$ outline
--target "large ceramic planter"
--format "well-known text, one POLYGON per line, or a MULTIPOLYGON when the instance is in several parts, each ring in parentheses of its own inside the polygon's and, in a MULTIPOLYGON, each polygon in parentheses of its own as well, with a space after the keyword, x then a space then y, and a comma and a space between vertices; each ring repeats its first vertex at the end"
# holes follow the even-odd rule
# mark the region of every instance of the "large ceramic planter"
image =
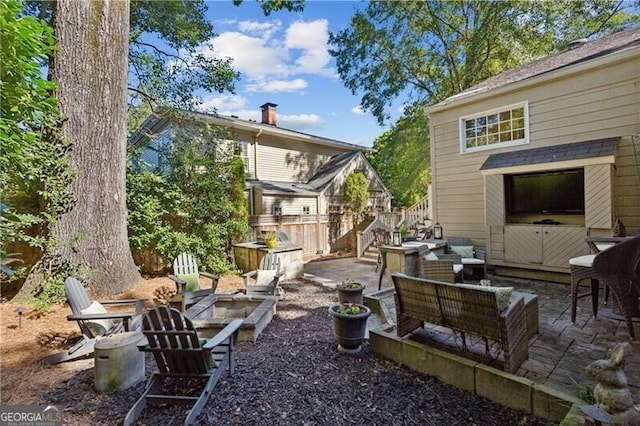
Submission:
POLYGON ((340 286, 336 287, 338 299, 338 302, 342 304, 347 303, 363 304, 363 295, 364 285, 359 284, 359 287, 355 288, 341 288, 340 286))
POLYGON ((342 314, 337 311, 339 305, 329 306, 329 313, 332 317, 334 334, 338 342, 338 350, 347 353, 356 353, 360 351, 362 343, 365 337, 367 320, 371 314, 371 310, 363 304, 357 304, 363 313, 355 314, 342 314))

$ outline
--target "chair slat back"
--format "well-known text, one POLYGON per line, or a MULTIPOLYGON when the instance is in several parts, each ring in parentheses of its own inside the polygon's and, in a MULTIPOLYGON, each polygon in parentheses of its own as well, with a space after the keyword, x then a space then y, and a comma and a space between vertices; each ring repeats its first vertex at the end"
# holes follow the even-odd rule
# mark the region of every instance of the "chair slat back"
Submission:
POLYGON ((187 374, 206 374, 210 368, 207 358, 208 352, 202 348, 195 328, 191 320, 183 315, 179 310, 164 305, 150 310, 143 318, 143 334, 147 337, 148 345, 144 350, 152 352, 160 372, 164 373, 187 374))
POLYGON ((279 271, 280 267, 280 256, 276 253, 267 253, 261 260, 259 269, 266 270, 274 270, 279 271))
POLYGON ((198 274, 198 268, 197 264, 194 259, 190 254, 186 253, 182 253, 174 259, 173 266, 173 274, 198 274))
POLYGON ((491 292, 478 289, 463 288, 453 285, 443 283, 436 288, 444 320, 444 325, 453 329, 463 330, 497 340, 501 339, 501 331, 499 318, 497 314, 499 312, 495 294, 491 292))
POLYGON ((67 300, 74 315, 80 315, 82 310, 90 306, 91 302, 86 291, 81 282, 76 279, 77 278, 69 277, 65 280, 65 291, 67 300))

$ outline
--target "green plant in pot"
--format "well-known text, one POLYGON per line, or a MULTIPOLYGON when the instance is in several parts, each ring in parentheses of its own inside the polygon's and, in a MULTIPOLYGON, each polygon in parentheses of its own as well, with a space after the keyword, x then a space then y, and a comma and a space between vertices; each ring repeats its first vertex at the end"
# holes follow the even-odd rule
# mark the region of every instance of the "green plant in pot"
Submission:
POLYGON ((338 343, 338 351, 346 353, 356 353, 360 352, 362 343, 365 338, 367 319, 371 314, 371 310, 366 306, 362 304, 350 303, 340 303, 329 307, 329 313, 332 317, 334 334, 338 343))
POLYGON ((399 230, 401 237, 403 241, 405 240, 408 234, 409 230, 406 225, 402 224, 399 230))
POLYGON ((363 302, 363 291, 365 287, 363 284, 347 279, 338 285, 336 287, 338 298, 339 303, 343 304, 351 302, 351 303, 362 304, 363 302))
POLYGON ((275 232, 268 232, 265 236, 264 240, 267 247, 268 248, 275 248, 277 244, 277 236, 275 232))

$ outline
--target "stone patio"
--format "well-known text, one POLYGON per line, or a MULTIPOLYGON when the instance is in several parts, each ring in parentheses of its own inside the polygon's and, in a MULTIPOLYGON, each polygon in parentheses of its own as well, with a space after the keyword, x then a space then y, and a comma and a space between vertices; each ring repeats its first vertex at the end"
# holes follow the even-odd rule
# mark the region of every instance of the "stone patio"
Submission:
MULTIPOLYGON (((595 360, 605 358, 609 350, 618 342, 628 341, 628 333, 624 322, 601 317, 595 318, 591 315, 590 298, 586 297, 579 300, 577 320, 573 325, 570 320, 570 301, 568 284, 519 279, 489 275, 493 285, 512 286, 519 291, 535 293, 539 298, 539 321, 540 333, 529 341, 529 359, 523 363, 516 375, 575 397, 589 385, 596 384, 584 374, 585 367, 595 360)), ((327 260, 316 260, 305 264, 305 277, 330 285, 335 285, 347 278, 366 284, 365 296, 377 292, 378 275, 375 271, 375 264, 353 258, 343 258, 327 260)), ((640 341, 632 342, 632 348, 626 359, 625 370, 635 402, 640 400, 640 341)), ((381 299, 387 314, 383 317, 377 315, 370 318, 369 328, 374 329, 394 320, 395 310, 393 303, 392 292, 385 292, 392 296, 381 299)), ((390 283, 384 277, 381 288, 391 289, 390 283)))

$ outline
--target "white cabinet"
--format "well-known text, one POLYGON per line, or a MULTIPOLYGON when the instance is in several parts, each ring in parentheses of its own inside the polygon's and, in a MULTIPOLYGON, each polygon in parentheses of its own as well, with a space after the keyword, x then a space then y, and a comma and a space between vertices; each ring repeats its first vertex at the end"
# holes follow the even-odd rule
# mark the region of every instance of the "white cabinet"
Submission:
POLYGON ((509 225, 504 227, 504 262, 534 266, 543 266, 568 269, 568 262, 570 258, 588 253, 586 242, 586 228, 577 226, 545 225, 509 225))

